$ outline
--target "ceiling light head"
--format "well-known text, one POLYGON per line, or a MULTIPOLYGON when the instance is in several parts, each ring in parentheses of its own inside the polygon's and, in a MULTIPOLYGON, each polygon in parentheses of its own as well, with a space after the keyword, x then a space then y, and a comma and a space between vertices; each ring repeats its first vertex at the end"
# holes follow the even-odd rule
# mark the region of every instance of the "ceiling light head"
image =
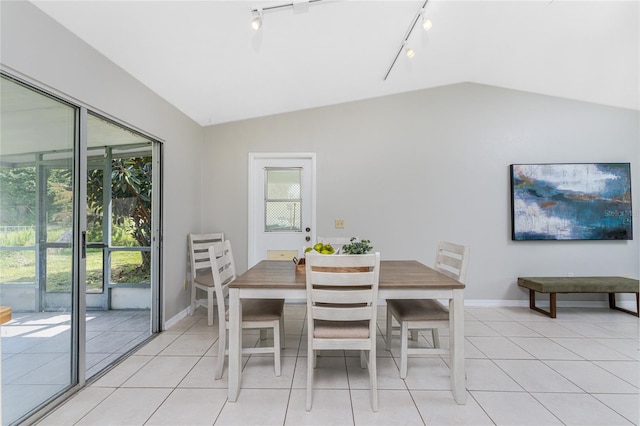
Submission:
POLYGON ((432 24, 431 20, 427 17, 426 10, 425 8, 422 8, 421 12, 422 20, 422 24, 424 31, 427 31, 431 29, 433 24, 432 24))
POLYGON ((424 19, 422 24, 424 31, 427 31, 431 29, 433 24, 432 23, 430 19, 426 18, 424 19))
POLYGON ((258 13, 258 17, 257 15, 251 22, 251 27, 256 31, 260 29, 262 25, 263 20, 262 17, 262 10, 260 9, 259 8, 256 12, 258 13))
POLYGON ((415 50, 410 47, 407 47, 405 51, 406 55, 409 59, 412 59, 415 55, 415 50))

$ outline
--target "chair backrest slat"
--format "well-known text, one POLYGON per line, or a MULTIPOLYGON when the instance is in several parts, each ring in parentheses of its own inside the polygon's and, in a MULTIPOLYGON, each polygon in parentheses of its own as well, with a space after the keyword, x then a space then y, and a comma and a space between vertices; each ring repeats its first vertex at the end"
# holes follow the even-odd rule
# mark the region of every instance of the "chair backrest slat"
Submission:
POLYGON ((372 313, 372 307, 370 306, 350 308, 348 309, 336 309, 333 307, 313 306, 313 318, 317 320, 338 321, 355 321, 370 320, 372 313))
POLYGON ((224 241, 215 243, 208 248, 211 266, 211 270, 216 293, 216 297, 218 301, 224 301, 228 294, 228 286, 236 277, 236 273, 235 264, 231 247, 231 243, 228 239, 224 241))
POLYGON ((466 273, 470 248, 468 246, 445 242, 440 242, 437 249, 435 265, 434 269, 460 282, 464 283, 466 278, 466 273))
POLYGON ((314 300, 318 303, 348 304, 359 303, 372 299, 371 289, 355 290, 347 290, 339 291, 319 289, 313 289, 312 291, 314 300))
POLYGON ((352 272, 321 272, 312 270, 312 280, 315 285, 349 286, 360 285, 371 285, 374 278, 374 273, 369 271, 365 272, 356 271, 352 272))
POLYGON ((191 267, 192 278, 200 271, 210 269, 211 265, 209 258, 208 248, 215 243, 224 241, 224 233, 220 232, 218 233, 196 234, 189 234, 189 252, 191 267))

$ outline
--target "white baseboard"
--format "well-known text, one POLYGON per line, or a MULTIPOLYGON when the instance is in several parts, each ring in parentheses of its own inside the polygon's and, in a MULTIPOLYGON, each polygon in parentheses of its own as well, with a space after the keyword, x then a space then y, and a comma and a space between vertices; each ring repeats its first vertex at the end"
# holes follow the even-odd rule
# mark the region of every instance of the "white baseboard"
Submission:
MULTIPOLYGON (((473 300, 465 299, 464 304, 465 307, 529 307, 529 300, 473 300)), ((557 307, 574 307, 597 308, 608 308, 608 300, 596 301, 588 301, 557 301, 557 307)), ((635 301, 631 300, 623 301, 619 300, 615 302, 617 306, 622 308, 635 311, 636 307, 635 301)), ((548 298, 547 300, 536 300, 536 306, 548 308, 550 305, 548 298)), ((446 304, 447 300, 440 300, 441 303, 446 304)))
MULTIPOLYGON (((466 299, 464 302, 465 307, 529 307, 529 300, 470 300, 466 299)), ((597 308, 608 308, 608 300, 594 301, 585 301, 557 301, 557 307, 574 307, 597 308)), ((635 311, 636 307, 636 304, 634 300, 619 300, 615 302, 617 306, 622 308, 635 311)), ((536 300, 536 306, 548 308, 550 305, 549 300, 536 300)))
MULTIPOLYGON (((529 307, 529 300, 467 300, 464 301, 464 307, 529 307)), ((598 308, 608 308, 608 301, 604 300, 602 301, 557 301, 557 307, 575 307, 598 308)), ((171 327, 190 314, 190 307, 188 307, 164 323, 163 331, 171 327)), ((625 301, 616 301, 617 306, 629 310, 635 311, 636 307, 635 301, 631 300, 625 301)), ((306 299, 285 299, 286 304, 293 304, 302 305, 306 303, 306 299)), ((549 301, 541 300, 536 300, 536 306, 544 308, 549 308, 549 301)), ((384 301, 380 301, 378 305, 385 305, 384 301)), ((443 299, 441 302, 446 303, 443 299)))
MULTIPOLYGON (((464 304, 465 307, 529 307, 529 300, 473 300, 465 299, 464 304)), ((599 308, 608 308, 608 300, 601 301, 557 301, 557 307, 576 307, 599 308)), ((615 303, 620 307, 635 311, 636 307, 635 301, 631 300, 623 301, 619 300, 615 303)), ((306 304, 306 299, 286 299, 286 304, 306 304)), ((536 306, 543 307, 549 307, 549 301, 548 300, 536 300, 536 306)), ((379 305, 384 305, 385 301, 379 301, 379 305)), ((440 302, 446 304, 447 300, 440 300, 440 302)))
POLYGON ((171 318, 164 322, 162 330, 164 331, 169 329, 176 324, 181 320, 187 317, 190 313, 190 306, 189 306, 171 318))

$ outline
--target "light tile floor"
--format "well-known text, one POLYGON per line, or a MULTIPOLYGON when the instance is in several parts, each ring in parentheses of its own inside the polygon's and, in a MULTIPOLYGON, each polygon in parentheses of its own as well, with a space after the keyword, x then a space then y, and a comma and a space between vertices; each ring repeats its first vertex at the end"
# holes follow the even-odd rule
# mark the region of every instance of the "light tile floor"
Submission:
MULTIPOLYGON (((416 357, 409 360, 409 377, 402 381, 398 375, 399 353, 397 339, 391 352, 384 350, 384 309, 380 308, 378 346, 379 413, 370 410, 367 372, 361 369, 355 353, 327 353, 318 359, 312 412, 305 412, 306 337, 303 305, 286 305, 286 346, 282 359, 282 376, 274 377, 272 356, 260 355, 245 358, 240 396, 235 404, 226 400, 227 368, 221 381, 212 379, 217 347, 217 326, 207 327, 205 313, 199 310, 153 340, 107 374, 80 392, 41 421, 41 425, 412 425, 638 425, 640 416, 639 388, 640 384, 639 319, 630 315, 606 309, 560 308, 557 319, 547 318, 524 307, 484 308, 465 308, 466 359, 468 399, 466 405, 456 405, 450 392, 447 360, 437 357, 416 357)), ((258 335, 244 336, 245 344, 260 344, 258 335)), ((446 330, 442 330, 442 344, 448 344, 446 330)), ((422 334, 418 344, 430 345, 422 334)))
MULTIPOLYGON (((69 312, 14 312, 11 320, 0 327, 0 334, 2 349, 2 424, 10 424, 57 393, 67 388, 71 380, 71 316, 69 312)), ((110 311, 88 311, 86 317, 86 377, 90 378, 98 374, 150 337, 150 312, 146 310, 112 310, 110 311)))

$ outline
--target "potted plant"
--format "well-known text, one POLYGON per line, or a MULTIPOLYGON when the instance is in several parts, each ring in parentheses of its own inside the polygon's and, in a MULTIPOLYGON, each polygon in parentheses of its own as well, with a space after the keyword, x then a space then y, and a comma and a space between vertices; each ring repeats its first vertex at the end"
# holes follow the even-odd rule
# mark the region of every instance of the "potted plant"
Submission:
POLYGON ((340 252, 342 254, 366 254, 374 248, 370 244, 370 240, 363 239, 359 241, 354 237, 350 239, 350 243, 343 246, 340 252))

